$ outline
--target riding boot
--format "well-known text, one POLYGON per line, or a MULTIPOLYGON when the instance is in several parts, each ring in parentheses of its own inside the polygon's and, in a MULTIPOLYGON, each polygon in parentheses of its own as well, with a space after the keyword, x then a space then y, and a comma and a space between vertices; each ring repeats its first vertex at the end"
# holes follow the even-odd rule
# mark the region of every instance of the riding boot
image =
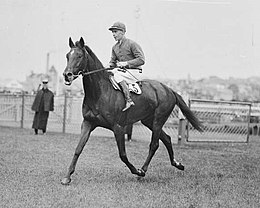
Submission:
POLYGON ((130 96, 130 92, 129 91, 128 86, 125 80, 122 81, 118 83, 120 84, 120 85, 124 94, 125 99, 126 101, 126 105, 124 109, 121 111, 126 111, 128 109, 132 106, 135 105, 133 101, 130 96))

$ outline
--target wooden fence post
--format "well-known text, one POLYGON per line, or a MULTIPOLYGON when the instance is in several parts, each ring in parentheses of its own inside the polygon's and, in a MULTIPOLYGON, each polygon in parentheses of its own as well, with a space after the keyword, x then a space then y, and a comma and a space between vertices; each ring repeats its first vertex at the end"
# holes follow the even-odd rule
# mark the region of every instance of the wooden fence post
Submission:
POLYGON ((63 127, 62 132, 65 133, 66 131, 66 124, 67 110, 67 91, 65 91, 64 98, 64 102, 63 117, 63 127))
POLYGON ((22 97, 21 95, 22 99, 21 114, 21 128, 24 128, 24 117, 25 103, 25 94, 23 90, 22 93, 22 97))
POLYGON ((178 133, 178 143, 176 144, 181 145, 185 144, 186 138, 186 127, 187 123, 186 119, 182 118, 180 120, 179 118, 178 133))

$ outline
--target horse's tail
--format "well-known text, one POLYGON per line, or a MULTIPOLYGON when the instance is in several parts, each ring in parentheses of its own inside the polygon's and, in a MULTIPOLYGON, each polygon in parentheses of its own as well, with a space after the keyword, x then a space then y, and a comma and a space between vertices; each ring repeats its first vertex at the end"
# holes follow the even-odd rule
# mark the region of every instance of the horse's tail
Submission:
POLYGON ((172 90, 176 98, 177 102, 177 104, 183 114, 191 124, 194 128, 201 132, 203 132, 203 126, 202 124, 190 109, 185 102, 181 96, 177 93, 172 90))

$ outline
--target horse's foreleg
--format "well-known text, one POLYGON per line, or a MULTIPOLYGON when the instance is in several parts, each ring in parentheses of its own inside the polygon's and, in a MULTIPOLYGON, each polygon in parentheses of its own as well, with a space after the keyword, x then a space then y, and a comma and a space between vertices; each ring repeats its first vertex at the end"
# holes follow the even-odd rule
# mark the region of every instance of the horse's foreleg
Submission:
POLYGON ((119 154, 120 159, 123 161, 130 170, 132 174, 135 174, 139 176, 145 176, 145 173, 139 170, 138 170, 129 162, 126 154, 125 143, 124 132, 125 134, 124 128, 119 125, 116 125, 114 128, 114 132, 118 148, 119 154))
POLYGON ((91 131, 93 130, 91 124, 87 121, 84 120, 82 123, 81 128, 81 137, 79 142, 77 146, 71 163, 69 167, 68 171, 66 175, 61 181, 62 184, 64 185, 68 185, 71 181, 71 176, 74 172, 75 170, 76 164, 81 153, 83 149, 89 138, 91 131))
POLYGON ((142 171, 146 172, 151 161, 153 157, 159 146, 159 141, 160 129, 156 129, 158 130, 153 130, 152 135, 151 141, 149 147, 149 151, 148 156, 143 166, 142 167, 142 171))

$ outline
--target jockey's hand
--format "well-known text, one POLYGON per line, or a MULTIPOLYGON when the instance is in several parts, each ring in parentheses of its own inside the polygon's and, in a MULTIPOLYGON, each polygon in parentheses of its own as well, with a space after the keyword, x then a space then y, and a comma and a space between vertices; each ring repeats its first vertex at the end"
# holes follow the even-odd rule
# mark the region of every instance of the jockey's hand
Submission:
POLYGON ((105 64, 104 68, 109 69, 109 68, 113 68, 111 64, 110 63, 106 65, 105 64))
POLYGON ((122 68, 127 66, 129 64, 126 62, 117 62, 117 67, 118 67, 122 68))
POLYGON ((118 69, 119 68, 112 68, 107 71, 110 73, 115 74, 118 69))

